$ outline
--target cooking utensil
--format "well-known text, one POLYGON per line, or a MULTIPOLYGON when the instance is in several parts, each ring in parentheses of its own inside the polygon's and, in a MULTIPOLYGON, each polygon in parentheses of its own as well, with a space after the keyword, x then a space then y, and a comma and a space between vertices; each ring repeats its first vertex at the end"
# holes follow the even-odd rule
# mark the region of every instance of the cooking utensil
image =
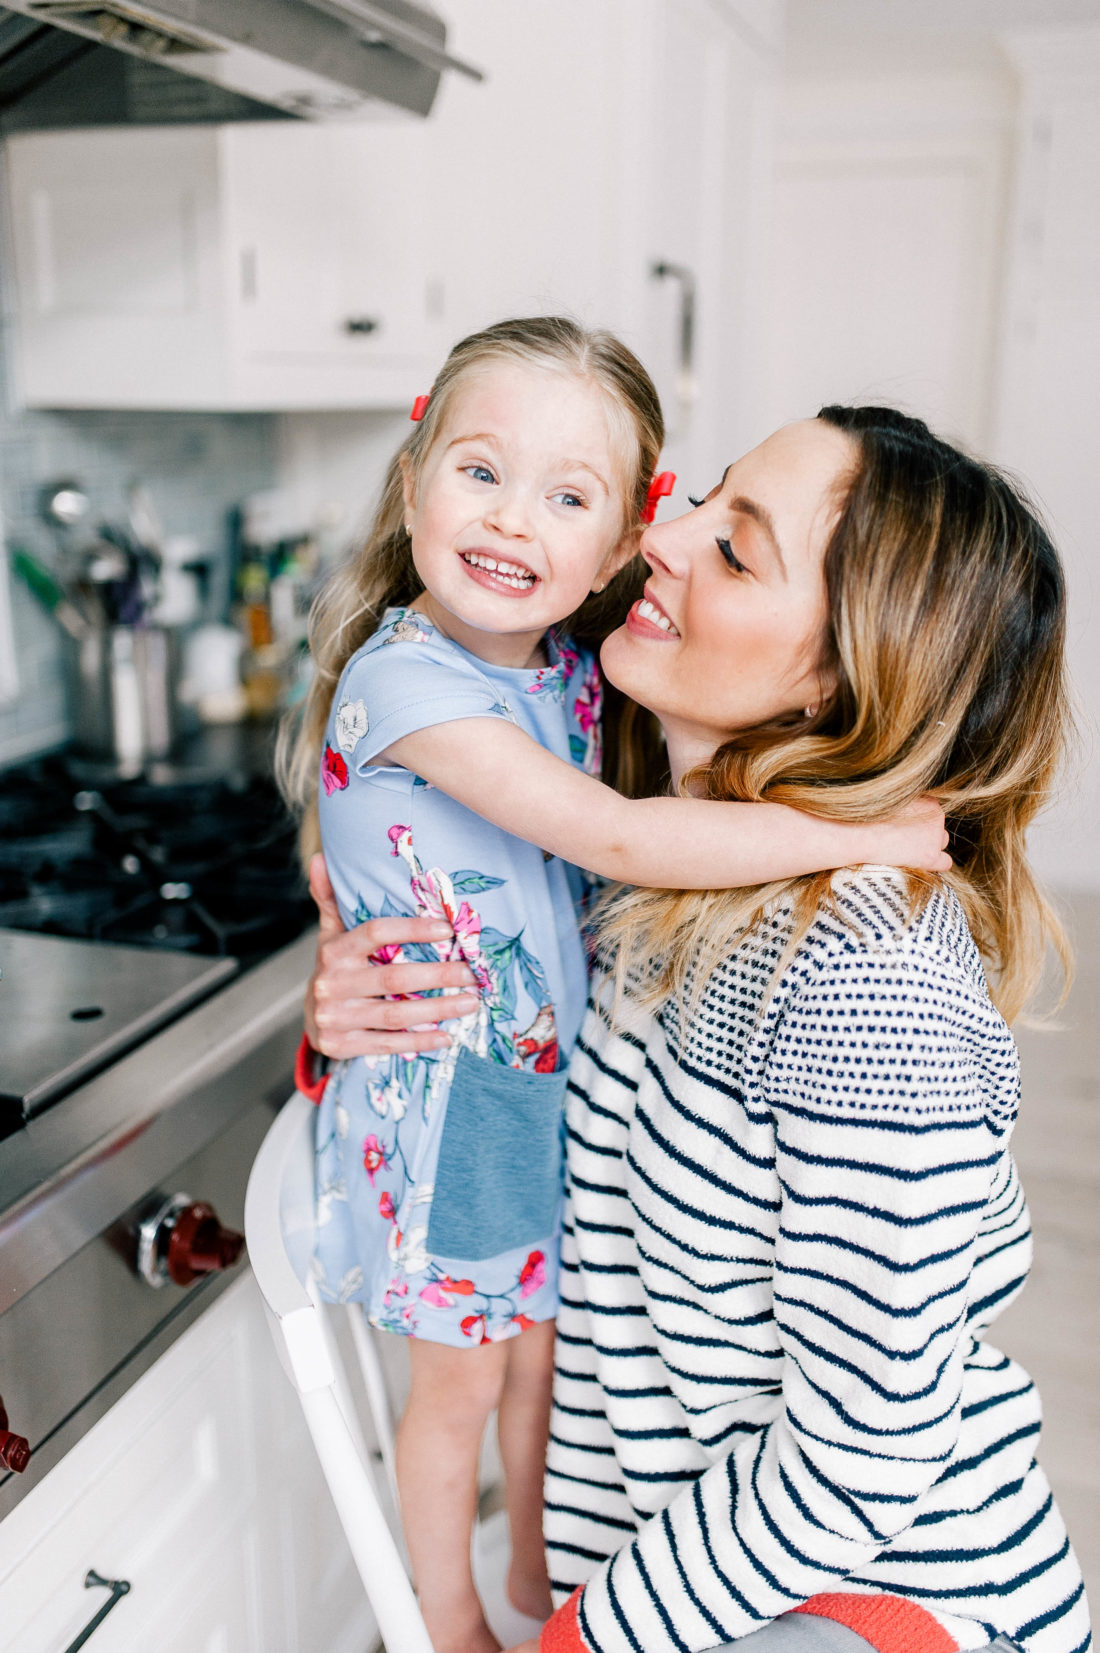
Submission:
POLYGON ((102 590, 103 601, 111 623, 126 626, 140 625, 147 616, 147 603, 142 581, 141 554, 126 529, 104 522, 99 529, 99 539, 85 554, 85 576, 102 590))
POLYGON ((164 551, 164 536, 161 520, 150 495, 141 482, 134 480, 127 490, 130 533, 138 554, 138 571, 145 614, 151 616, 160 598, 164 551))
POLYGON ((149 493, 140 482, 135 481, 128 487, 129 526, 134 543, 159 559, 162 553, 164 537, 161 521, 149 493))
POLYGON ((52 573, 29 552, 21 547, 13 545, 10 549, 12 567, 31 591, 47 609, 71 638, 78 641, 84 638, 91 629, 88 618, 67 595, 52 573))
POLYGON ((145 761, 169 756, 178 732, 179 635, 165 627, 116 624, 91 630, 68 649, 69 680, 76 747, 89 755, 112 759, 124 770, 138 771, 145 761))
POLYGON ((79 524, 87 514, 90 502, 81 484, 71 479, 63 479, 43 485, 39 492, 39 514, 46 523, 56 531, 66 532, 79 524))

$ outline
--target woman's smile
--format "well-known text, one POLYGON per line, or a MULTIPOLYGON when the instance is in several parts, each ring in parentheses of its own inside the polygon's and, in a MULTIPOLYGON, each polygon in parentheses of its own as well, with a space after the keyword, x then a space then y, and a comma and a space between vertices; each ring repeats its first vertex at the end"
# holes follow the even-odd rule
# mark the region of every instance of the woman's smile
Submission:
POLYGON ((680 634, 669 615, 656 599, 647 583, 642 598, 633 605, 626 618, 626 627, 638 636, 663 641, 679 640, 680 634))

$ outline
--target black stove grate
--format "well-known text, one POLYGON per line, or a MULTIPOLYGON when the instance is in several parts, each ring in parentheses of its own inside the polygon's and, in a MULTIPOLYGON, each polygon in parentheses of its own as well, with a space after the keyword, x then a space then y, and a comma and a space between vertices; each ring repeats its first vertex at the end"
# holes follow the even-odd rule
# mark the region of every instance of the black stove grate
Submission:
POLYGON ((295 827, 271 781, 263 776, 175 779, 162 786, 147 779, 102 781, 91 787, 79 768, 61 755, 8 771, 0 779, 0 927, 239 959, 246 968, 297 937, 315 917, 297 860, 295 827))

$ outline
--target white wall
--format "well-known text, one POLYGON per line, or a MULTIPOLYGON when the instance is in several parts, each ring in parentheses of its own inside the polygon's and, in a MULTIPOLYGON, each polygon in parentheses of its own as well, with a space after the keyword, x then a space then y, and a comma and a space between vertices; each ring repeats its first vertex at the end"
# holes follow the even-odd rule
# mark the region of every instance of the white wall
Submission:
POLYGON ((1081 721, 1081 748, 1061 799, 1035 833, 1036 857, 1051 881, 1068 889, 1100 890, 1100 638, 1100 534, 1097 527, 1097 485, 1100 474, 1100 23, 1090 27, 1019 35, 1005 42, 1021 80, 1016 189, 1007 242, 1008 274, 993 447, 995 455, 1020 473, 1043 505, 1064 558, 1070 599, 1069 654, 1081 721))
POLYGON ((1016 98, 1007 76, 992 71, 828 80, 788 79, 781 104, 775 189, 774 247, 768 332, 769 386, 761 416, 765 427, 812 412, 826 400, 890 400, 918 413, 947 434, 980 447, 987 444, 1000 293, 1006 174, 1016 98))
POLYGON ((791 53, 800 70, 785 79, 779 127, 771 299, 767 323, 769 373, 760 429, 805 414, 825 400, 887 400, 928 419, 934 428, 1017 472, 1047 513, 1066 562, 1071 618, 1070 658, 1086 734, 1084 760, 1032 837, 1035 860, 1048 882, 1067 890, 1100 890, 1100 771, 1093 732, 1100 721, 1100 652, 1096 647, 1097 537, 1094 500, 1100 406, 1100 24, 985 40, 984 54, 972 40, 965 73, 926 54, 920 72, 904 72, 905 52, 896 39, 893 60, 879 39, 873 67, 845 76, 837 70, 843 42, 834 42, 834 59, 816 74, 806 50, 791 53))

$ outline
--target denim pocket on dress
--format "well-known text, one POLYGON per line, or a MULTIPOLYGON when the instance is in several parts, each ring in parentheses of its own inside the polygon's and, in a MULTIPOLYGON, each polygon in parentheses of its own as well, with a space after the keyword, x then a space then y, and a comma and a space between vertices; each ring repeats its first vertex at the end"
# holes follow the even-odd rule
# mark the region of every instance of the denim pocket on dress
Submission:
POLYGON ((476 1056, 464 1048, 459 1054, 447 1099, 427 1239, 427 1250, 438 1256, 474 1261, 493 1257, 549 1237, 555 1231, 562 1188, 562 1111, 567 1075, 566 1070, 550 1075, 515 1069, 476 1056))

